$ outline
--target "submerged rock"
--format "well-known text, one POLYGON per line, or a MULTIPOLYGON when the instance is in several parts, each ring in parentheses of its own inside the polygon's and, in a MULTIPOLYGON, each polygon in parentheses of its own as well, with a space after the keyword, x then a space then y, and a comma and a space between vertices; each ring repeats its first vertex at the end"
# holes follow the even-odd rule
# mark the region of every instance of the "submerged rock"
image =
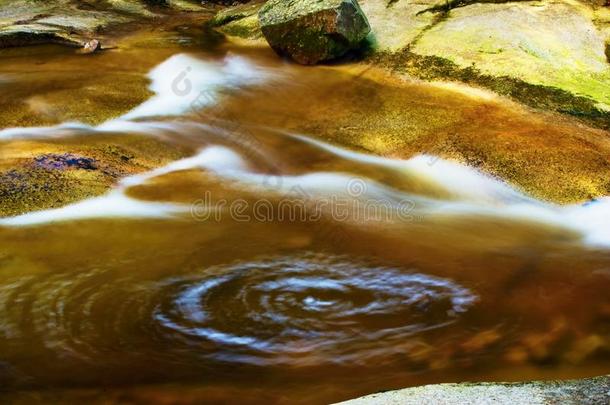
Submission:
POLYGON ((259 10, 259 19, 262 32, 271 46, 278 54, 289 56, 300 64, 311 64, 340 57, 350 50, 357 48, 370 32, 370 27, 366 17, 360 8, 356 0, 270 0, 259 10))

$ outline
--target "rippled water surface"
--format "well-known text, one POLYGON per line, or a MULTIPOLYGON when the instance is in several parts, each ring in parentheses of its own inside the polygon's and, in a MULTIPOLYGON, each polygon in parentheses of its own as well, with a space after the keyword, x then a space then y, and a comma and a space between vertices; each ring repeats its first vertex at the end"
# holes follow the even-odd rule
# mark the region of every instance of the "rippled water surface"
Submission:
MULTIPOLYGON (((220 55, 166 48, 151 51, 135 69, 149 72, 151 95, 146 101, 94 127, 80 123, 43 122, 43 128, 3 128, 0 139, 5 149, 30 140, 60 144, 66 140, 89 143, 92 136, 148 136, 179 146, 187 155, 159 168, 122 178, 115 187, 100 196, 42 211, 0 218, 0 385, 8 399, 49 402, 199 403, 201 402, 326 403, 410 385, 462 381, 573 378, 610 372, 610 257, 608 253, 607 201, 561 208, 535 199, 473 169, 423 154, 408 159, 381 158, 283 128, 273 106, 243 104, 293 86, 317 93, 316 83, 322 85, 349 74, 353 81, 370 80, 367 91, 384 91, 374 81, 356 75, 348 68, 306 70, 237 51, 220 55), (269 126, 228 114, 238 108, 269 126)), ((2 84, 16 99, 43 91, 40 82, 25 89, 28 76, 41 81, 50 70, 66 81, 81 61, 67 55, 62 64, 69 72, 59 73, 53 61, 31 55, 0 62, 11 73, 2 84)), ((95 56, 111 70, 130 53, 95 56)), ((280 107, 293 115, 285 119, 294 122, 303 99, 280 107)), ((436 90, 418 88, 418 97, 434 97, 436 90)))

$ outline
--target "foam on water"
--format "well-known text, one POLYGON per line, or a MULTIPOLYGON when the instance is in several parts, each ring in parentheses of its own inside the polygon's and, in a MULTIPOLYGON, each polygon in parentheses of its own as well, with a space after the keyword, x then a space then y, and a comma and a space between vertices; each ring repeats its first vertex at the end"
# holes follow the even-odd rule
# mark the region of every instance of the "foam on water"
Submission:
MULTIPOLYGON (((429 182, 441 187, 459 198, 455 200, 443 200, 403 192, 366 178, 366 186, 357 197, 379 199, 394 204, 409 201, 415 204, 414 213, 434 215, 465 216, 481 215, 541 223, 580 232, 586 244, 598 247, 610 247, 610 198, 603 198, 590 203, 565 206, 559 206, 539 201, 523 194, 500 181, 469 167, 428 155, 419 155, 407 160, 385 158, 358 153, 299 135, 293 136, 317 146, 338 156, 362 163, 402 171, 418 177, 422 182, 429 182)), ((294 195, 295 191, 301 196, 342 195, 349 194, 350 183, 355 177, 342 173, 328 173, 320 172, 297 176, 282 176, 245 172, 234 166, 228 165, 229 170, 212 169, 219 175, 250 184, 272 189, 277 192, 294 195)))
POLYGON ((153 97, 121 117, 122 121, 157 116, 176 116, 212 104, 217 101, 218 94, 221 89, 237 88, 244 85, 261 83, 270 75, 245 59, 237 56, 227 56, 223 62, 215 62, 203 61, 187 54, 179 54, 173 56, 152 70, 148 76, 152 82, 149 89, 155 93, 153 97))
POLYGON ((467 200, 479 202, 498 203, 510 201, 528 201, 533 203, 536 201, 520 193, 503 183, 466 166, 431 155, 424 154, 415 156, 407 160, 389 158, 361 153, 342 148, 317 140, 297 134, 285 134, 316 146, 333 154, 359 163, 388 168, 404 172, 419 179, 423 182, 436 184, 462 200, 467 200))
POLYGON ((8 128, 0 131, 0 140, 31 139, 59 139, 79 135, 114 134, 129 134, 152 135, 159 137, 163 137, 170 133, 183 129, 206 128, 204 124, 188 122, 175 122, 153 121, 140 122, 121 120, 117 119, 108 121, 95 127, 77 122, 70 122, 48 127, 28 127, 8 128))
POLYGON ((37 211, 18 216, 0 219, 0 225, 11 226, 27 226, 59 221, 100 218, 122 217, 127 218, 167 218, 186 210, 175 204, 142 201, 130 198, 120 191, 116 190, 103 196, 86 200, 55 209, 37 211))
POLYGON ((0 131, 0 140, 26 139, 31 138, 59 138, 71 136, 84 131, 88 131, 93 130, 93 127, 77 122, 68 122, 56 126, 38 127, 25 127, 7 128, 0 131))
POLYGON ((204 61, 188 54, 178 54, 171 57, 153 69, 148 75, 151 82, 150 89, 155 95, 122 116, 108 121, 94 127, 78 122, 70 122, 52 126, 7 128, 0 130, 0 140, 51 138, 62 138, 75 135, 105 133, 136 133, 154 135, 159 135, 172 130, 172 124, 167 122, 137 122, 133 120, 156 117, 178 116, 211 105, 217 101, 219 94, 223 91, 261 83, 271 78, 272 74, 243 57, 229 55, 221 61, 204 61))
POLYGON ((245 163, 237 154, 226 148, 213 146, 205 149, 195 156, 172 162, 165 166, 143 173, 127 177, 120 181, 117 188, 102 196, 88 199, 58 208, 31 212, 17 216, 0 219, 0 225, 9 226, 28 226, 60 221, 75 220, 91 218, 109 218, 113 217, 136 218, 171 218, 178 214, 189 212, 190 207, 181 204, 152 202, 137 200, 126 195, 125 191, 130 187, 144 184, 150 179, 178 171, 193 169, 231 169, 236 168, 245 169, 245 163))
POLYGON ((347 150, 299 135, 292 135, 299 139, 316 145, 337 155, 359 162, 408 171, 426 181, 434 182, 455 195, 461 196, 459 201, 439 202, 426 208, 429 211, 441 212, 447 214, 490 215, 507 218, 523 219, 535 222, 543 222, 583 232, 584 243, 594 246, 610 247, 610 198, 606 197, 586 204, 559 206, 539 201, 523 194, 500 181, 469 167, 428 155, 419 155, 408 160, 392 159, 368 155, 347 150))
POLYGON ((535 200, 524 195, 504 184, 473 169, 436 158, 434 166, 427 165, 429 156, 417 156, 408 160, 388 159, 361 154, 313 140, 308 141, 336 154, 362 163, 394 168, 418 174, 422 181, 434 182, 462 197, 456 200, 444 200, 407 193, 366 178, 365 187, 357 196, 350 193, 349 188, 354 176, 345 173, 319 172, 300 175, 271 175, 251 171, 238 153, 224 146, 209 146, 194 156, 179 160, 148 172, 128 177, 120 182, 118 188, 103 196, 86 200, 60 208, 28 213, 16 217, 0 219, 0 225, 11 226, 32 225, 55 221, 105 217, 164 218, 189 211, 186 205, 138 201, 124 194, 127 188, 143 184, 150 179, 178 171, 194 169, 208 170, 219 176, 267 191, 302 198, 314 198, 333 196, 379 200, 397 206, 406 201, 414 203, 414 213, 429 215, 441 214, 445 216, 484 216, 542 223, 581 232, 585 243, 595 246, 610 246, 610 197, 586 204, 562 207, 535 200))
POLYGON ((174 172, 193 169, 204 169, 230 171, 242 171, 246 168, 245 163, 238 154, 227 148, 218 146, 211 146, 204 149, 196 155, 169 163, 168 165, 143 173, 125 178, 119 183, 124 187, 132 187, 142 184, 155 177, 159 177, 174 172))
POLYGON ((604 197, 583 205, 566 207, 563 211, 565 214, 563 218, 566 222, 582 230, 585 234, 584 239, 585 243, 595 246, 599 246, 610 247, 610 197, 604 197))
MULTIPOLYGON (((581 232, 585 243, 597 246, 610 246, 610 198, 603 198, 585 205, 558 206, 539 201, 524 194, 497 179, 460 164, 429 155, 419 155, 407 160, 386 158, 356 152, 297 134, 281 133, 291 137, 358 164, 388 169, 447 192, 452 198, 448 200, 402 191, 370 179, 361 179, 350 173, 317 172, 300 175, 266 174, 250 170, 246 161, 234 151, 226 147, 216 146, 207 147, 194 156, 173 162, 163 167, 123 179, 117 188, 103 196, 89 199, 60 208, 29 213, 14 217, 0 219, 0 225, 10 226, 31 225, 54 221, 104 217, 165 218, 187 211, 188 207, 178 204, 139 201, 127 196, 125 190, 159 176, 182 170, 197 169, 207 170, 245 185, 281 194, 311 198, 340 195, 355 198, 375 198, 398 205, 402 201, 415 202, 414 210, 424 215, 465 216, 481 215, 542 223, 581 232), (356 177, 366 185, 357 196, 349 192, 350 183, 356 177)), ((31 138, 56 138, 76 135, 103 133, 135 133, 166 137, 175 135, 188 136, 207 125, 191 122, 136 121, 157 116, 178 116, 216 102, 222 90, 260 83, 270 78, 272 74, 243 58, 230 55, 219 61, 204 61, 188 54, 179 54, 171 57, 150 72, 151 88, 155 95, 123 116, 94 127, 75 122, 70 122, 50 127, 12 128, 0 130, 0 140, 31 138)))

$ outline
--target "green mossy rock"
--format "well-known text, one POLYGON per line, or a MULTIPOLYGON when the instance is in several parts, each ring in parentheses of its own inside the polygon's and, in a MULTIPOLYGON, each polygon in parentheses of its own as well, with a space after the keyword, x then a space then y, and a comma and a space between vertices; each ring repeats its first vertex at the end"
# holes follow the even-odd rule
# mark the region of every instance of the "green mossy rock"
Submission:
POLYGON ((209 21, 209 26, 213 27, 224 34, 237 37, 249 39, 258 39, 263 37, 258 20, 258 13, 263 4, 259 2, 253 2, 246 4, 242 4, 224 9, 217 13, 213 19, 209 21))
POLYGON ((370 32, 370 27, 367 19, 356 0, 270 0, 260 10, 258 16, 262 32, 269 44, 278 54, 288 56, 302 64, 314 64, 321 61, 331 60, 340 57, 350 50, 357 48, 370 32))
POLYGON ((222 26, 230 23, 236 21, 253 16, 257 15, 258 12, 263 4, 261 3, 250 3, 246 4, 242 4, 234 7, 230 7, 225 9, 218 12, 212 20, 210 20, 210 26, 215 27, 222 26))

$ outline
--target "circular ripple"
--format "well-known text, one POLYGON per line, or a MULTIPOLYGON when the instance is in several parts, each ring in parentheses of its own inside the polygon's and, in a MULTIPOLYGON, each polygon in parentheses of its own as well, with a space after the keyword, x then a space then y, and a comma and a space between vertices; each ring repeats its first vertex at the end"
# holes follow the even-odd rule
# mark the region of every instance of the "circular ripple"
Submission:
POLYGON ((214 275, 200 278, 174 279, 158 286, 166 295, 154 312, 154 317, 165 329, 179 334, 188 341, 195 342, 207 341, 213 345, 209 355, 219 360, 260 364, 297 363, 301 365, 310 365, 328 362, 361 362, 390 351, 409 336, 451 323, 475 302, 476 298, 471 292, 449 280, 387 267, 371 267, 339 257, 309 255, 302 257, 281 257, 255 262, 241 263, 212 270, 214 275))
POLYGON ((477 300, 474 294, 450 280, 388 267, 376 267, 344 257, 315 254, 283 256, 208 268, 186 275, 151 280, 133 269, 95 269, 73 273, 52 273, 21 278, 0 285, 0 308, 4 314, 0 322, 0 340, 9 341, 11 350, 1 355, 19 357, 24 353, 31 355, 34 347, 39 359, 46 359, 55 367, 59 367, 69 359, 95 366, 121 367, 143 360, 180 371, 221 362, 260 365, 308 366, 326 364, 364 364, 374 359, 376 365, 394 359, 397 354, 408 353, 410 336, 451 324, 477 300))

